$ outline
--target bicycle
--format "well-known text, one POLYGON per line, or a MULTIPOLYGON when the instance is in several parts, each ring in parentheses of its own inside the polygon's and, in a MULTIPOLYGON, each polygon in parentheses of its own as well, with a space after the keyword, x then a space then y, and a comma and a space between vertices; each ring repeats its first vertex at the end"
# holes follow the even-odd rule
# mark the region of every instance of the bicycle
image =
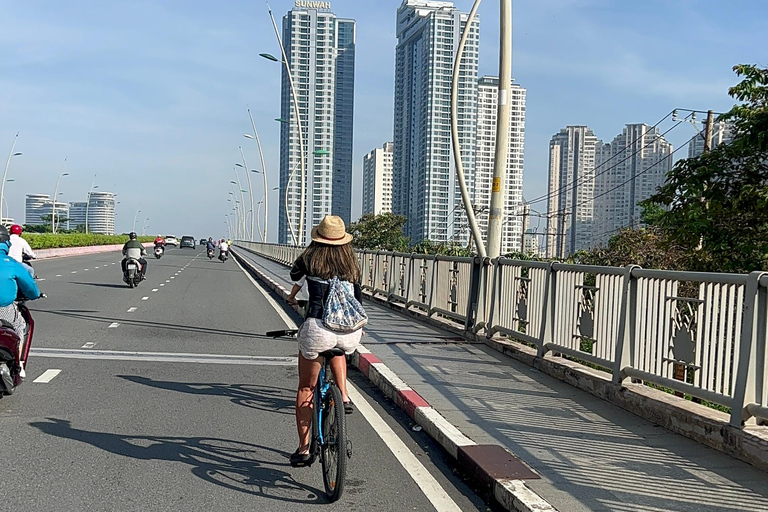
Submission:
MULTIPOLYGON (((331 502, 337 501, 342 495, 344 488, 347 459, 351 457, 351 443, 348 439, 346 420, 341 391, 332 379, 330 364, 332 358, 345 355, 342 349, 335 348, 319 354, 323 360, 314 392, 310 453, 313 462, 319 454, 323 470, 323 478, 326 494, 331 502)), ((266 335, 274 338, 281 337, 296 337, 298 330, 267 331, 266 335)))

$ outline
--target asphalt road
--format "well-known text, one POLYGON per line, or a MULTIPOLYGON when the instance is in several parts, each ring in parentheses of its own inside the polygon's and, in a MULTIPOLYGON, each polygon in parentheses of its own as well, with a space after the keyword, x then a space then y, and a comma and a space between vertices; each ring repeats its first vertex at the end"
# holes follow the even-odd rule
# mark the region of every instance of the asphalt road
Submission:
POLYGON ((422 432, 412 432, 410 420, 354 370, 349 378, 385 423, 374 428, 359 409, 347 419, 354 452, 348 467, 346 492, 339 503, 327 504, 319 462, 310 468, 290 468, 287 458, 297 445, 293 412, 297 374, 295 341, 265 339, 258 334, 285 327, 285 321, 234 261, 208 260, 200 249, 169 249, 161 260, 149 259, 148 279, 132 290, 122 283, 118 253, 111 253, 35 262, 40 287, 50 298, 29 304, 37 325, 25 381, 14 395, 0 399, 0 427, 6 434, 2 450, 1 509, 19 511, 62 510, 89 511, 182 510, 186 511, 305 510, 317 504, 328 510, 442 511, 452 502, 458 510, 488 510, 486 504, 461 481, 445 454, 422 432), (425 484, 419 469, 405 468, 377 432, 391 429, 435 483, 425 484), (423 489, 436 487, 447 501, 430 501, 423 489))

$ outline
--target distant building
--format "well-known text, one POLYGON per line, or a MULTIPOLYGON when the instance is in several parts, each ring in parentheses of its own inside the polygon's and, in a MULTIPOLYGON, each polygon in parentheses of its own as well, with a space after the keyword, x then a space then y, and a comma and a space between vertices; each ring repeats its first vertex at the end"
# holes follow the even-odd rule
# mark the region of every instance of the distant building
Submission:
POLYGON ((68 229, 73 230, 84 230, 87 206, 88 202, 82 201, 84 202, 69 202, 69 225, 68 229))
POLYGON ((533 229, 527 229, 524 237, 523 248, 522 252, 526 255, 531 256, 539 256, 540 253, 538 236, 533 229))
MULTIPOLYGON (((396 37, 394 109, 393 212, 409 218, 404 232, 414 244, 423 240, 467 242, 469 234, 463 227, 466 217, 455 172, 451 148, 450 111, 451 84, 457 46, 468 19, 468 13, 461 12, 449 1, 403 0, 397 12, 396 37)), ((476 17, 469 32, 459 70, 458 95, 459 143, 462 155, 462 163, 470 196, 474 196, 477 104, 477 85, 479 21, 476 17)))
MULTIPOLYGON (((301 114, 306 158, 305 205, 304 233, 297 233, 299 246, 308 243, 311 229, 328 214, 339 215, 349 224, 351 213, 352 164, 355 52, 356 21, 340 18, 330 11, 330 2, 296 1, 293 9, 284 16, 282 22, 282 38, 301 114)), ((288 199, 279 203, 279 242, 292 243, 291 229, 297 232, 299 225, 301 190, 301 157, 298 128, 287 71, 283 68, 281 99, 281 118, 287 121, 281 124, 280 139, 280 182, 281 196, 288 199)))
MULTIPOLYGON (((723 143, 729 143, 732 141, 735 134, 735 128, 731 123, 720 122, 714 124, 713 136, 711 144, 712 149, 723 143)), ((688 158, 692 158, 698 156, 704 152, 704 141, 705 137, 704 130, 702 130, 697 137, 693 138, 689 143, 688 148, 688 158)))
POLYGON ((91 233, 104 234, 115 234, 115 194, 110 192, 94 192, 90 193, 89 205, 86 212, 87 231, 91 233))
POLYGON ((546 238, 546 253, 548 258, 565 258, 580 250, 589 248, 592 242, 595 165, 595 149, 600 142, 588 126, 568 126, 552 137, 550 144, 548 203, 548 220, 546 238))
POLYGON ((363 199, 362 214, 377 214, 392 212, 392 172, 393 142, 387 142, 380 148, 375 148, 363 157, 363 199))
MULTIPOLYGON (((50 225, 52 221, 52 214, 54 210, 54 206, 49 195, 45 194, 27 194, 25 202, 25 224, 32 225, 50 225)), ((57 229, 68 229, 69 207, 67 203, 56 201, 55 205, 56 223, 57 229)))
MULTIPOLYGON (((509 149, 507 159, 505 183, 502 189, 504 193, 504 202, 501 249, 502 254, 521 250, 524 214, 523 201, 523 166, 525 127, 526 90, 519 85, 513 83, 510 90, 509 149)), ((476 217, 485 244, 486 242, 494 167, 496 136, 499 81, 497 77, 485 76, 479 79, 478 90, 476 151, 475 164, 474 197, 473 203, 476 210, 480 212, 476 217)))
POLYGON ((595 158, 595 181, 594 222, 592 246, 608 243, 610 237, 623 227, 640 227, 642 209, 638 204, 653 195, 664 182, 667 174, 671 170, 673 146, 660 135, 658 129, 644 124, 627 124, 622 133, 614 138, 612 142, 598 145, 595 158))

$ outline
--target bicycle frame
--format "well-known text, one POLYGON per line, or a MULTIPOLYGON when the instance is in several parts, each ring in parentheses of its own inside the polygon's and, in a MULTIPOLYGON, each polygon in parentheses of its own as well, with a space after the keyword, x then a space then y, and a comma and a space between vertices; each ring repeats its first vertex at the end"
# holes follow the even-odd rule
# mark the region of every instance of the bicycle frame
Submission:
POLYGON ((328 367, 330 362, 329 359, 325 358, 319 372, 314 394, 314 412, 313 410, 315 425, 317 426, 318 440, 320 446, 324 446, 324 433, 322 427, 323 412, 321 405, 330 388, 331 383, 327 376, 328 367))

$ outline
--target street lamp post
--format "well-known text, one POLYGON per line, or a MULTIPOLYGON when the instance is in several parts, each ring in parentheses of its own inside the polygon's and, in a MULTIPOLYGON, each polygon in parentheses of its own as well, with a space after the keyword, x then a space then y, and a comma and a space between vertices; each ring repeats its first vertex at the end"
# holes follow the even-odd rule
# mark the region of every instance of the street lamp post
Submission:
POLYGON ((130 231, 135 232, 135 227, 138 214, 139 213, 142 211, 140 209, 136 211, 133 222, 132 229, 132 230, 130 231))
POLYGON ((89 231, 88 230, 89 212, 90 200, 92 192, 98 187, 95 183, 95 177, 94 175, 94 180, 92 183, 91 189, 89 191, 87 198, 86 210, 85 223, 85 231, 86 235, 89 231))
POLYGON ((250 221, 251 225, 250 230, 250 241, 253 241, 254 219, 254 202, 252 185, 250 175, 244 153, 241 146, 238 146, 243 162, 242 166, 246 175, 249 188, 249 195, 251 207, 250 210, 251 215, 250 221))
POLYGON ((2 180, 2 184, 0 186, 0 204, 1 206, 4 198, 4 190, 8 171, 10 162, 12 157, 23 155, 20 152, 14 153, 15 145, 18 138, 19 133, 18 131, 14 138, 11 149, 8 156, 2 180))
MULTIPOLYGON (((58 177, 56 183, 54 194, 52 200, 52 215, 51 213, 52 221, 52 233, 55 234, 56 232, 56 225, 55 221, 56 215, 56 204, 58 196, 58 190, 60 179, 64 176, 68 176, 69 173, 60 172, 58 177)), ((64 162, 62 166, 62 172, 63 170, 67 159, 65 156, 64 162)))
MULTIPOLYGON (((271 8, 268 6, 269 14, 282 55, 282 61, 285 67, 289 83, 294 105, 294 110, 298 132, 301 170, 301 184, 299 224, 299 243, 303 243, 304 235, 305 202, 306 194, 306 160, 304 145, 303 131, 298 101, 291 71, 285 51, 271 8)), ((273 61, 279 60, 273 56, 268 54, 259 54, 263 57, 273 61)))
POLYGON ((242 164, 235 164, 235 167, 233 167, 233 172, 235 173, 236 181, 230 181, 230 183, 237 185, 239 191, 240 189, 241 201, 241 211, 242 209, 241 226, 242 230, 241 235, 244 238, 246 230, 246 222, 244 206, 245 202, 243 194, 243 190, 239 180, 239 176, 237 172, 237 167, 242 167, 242 164))
POLYGON ((268 189, 266 168, 261 143, 249 108, 248 110, 249 117, 253 128, 254 135, 244 134, 245 137, 252 138, 256 140, 261 162, 261 170, 263 177, 264 192, 265 198, 264 224, 262 242, 267 242, 268 210, 268 195, 267 193, 268 189))

